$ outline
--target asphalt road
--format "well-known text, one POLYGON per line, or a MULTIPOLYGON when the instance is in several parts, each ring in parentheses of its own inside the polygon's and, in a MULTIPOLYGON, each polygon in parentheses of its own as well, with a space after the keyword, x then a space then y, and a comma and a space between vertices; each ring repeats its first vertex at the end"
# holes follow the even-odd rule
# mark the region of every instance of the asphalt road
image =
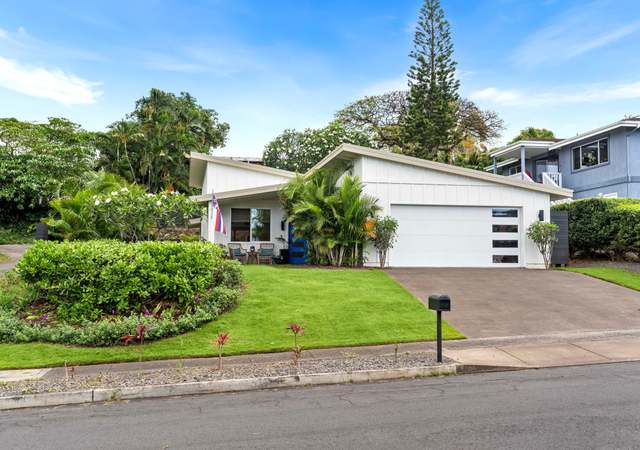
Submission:
POLYGON ((5 412, 0 413, 0 447, 4 449, 175 448, 385 448, 620 448, 640 447, 640 362, 555 369, 533 370, 361 385, 344 385, 303 389, 229 394, 5 412))

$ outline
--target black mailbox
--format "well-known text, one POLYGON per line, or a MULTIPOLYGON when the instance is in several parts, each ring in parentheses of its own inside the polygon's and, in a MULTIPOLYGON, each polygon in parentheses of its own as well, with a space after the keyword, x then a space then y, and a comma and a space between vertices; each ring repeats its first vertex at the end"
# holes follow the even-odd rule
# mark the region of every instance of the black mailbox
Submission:
POLYGON ((429 309, 437 311, 451 311, 451 301, 449 296, 445 294, 433 294, 429 296, 428 303, 429 309))

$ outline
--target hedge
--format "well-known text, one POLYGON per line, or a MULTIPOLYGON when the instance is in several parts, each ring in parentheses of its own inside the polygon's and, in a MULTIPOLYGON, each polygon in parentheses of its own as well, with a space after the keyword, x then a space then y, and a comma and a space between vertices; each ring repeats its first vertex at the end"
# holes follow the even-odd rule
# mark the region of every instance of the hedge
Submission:
POLYGON ((126 243, 115 240, 62 242, 39 241, 26 252, 17 265, 18 274, 26 283, 37 290, 39 298, 55 309, 56 319, 62 322, 76 324, 97 320, 110 315, 128 316, 152 310, 158 303, 166 304, 182 313, 194 311, 200 298, 207 295, 210 290, 218 286, 234 289, 240 289, 241 273, 238 264, 224 259, 222 250, 211 243, 148 242, 126 243))
POLYGON ((572 256, 593 256, 599 254, 604 254, 616 258, 624 257, 625 253, 630 252, 640 254, 640 199, 617 199, 591 198, 555 205, 552 209, 567 211, 569 216, 569 245, 572 256))

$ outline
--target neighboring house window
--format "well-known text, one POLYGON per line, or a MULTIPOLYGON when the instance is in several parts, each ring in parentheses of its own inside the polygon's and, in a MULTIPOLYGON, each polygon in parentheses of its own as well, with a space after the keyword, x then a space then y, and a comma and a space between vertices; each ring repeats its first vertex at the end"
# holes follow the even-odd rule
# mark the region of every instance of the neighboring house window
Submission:
POLYGON ((231 208, 231 242, 251 242, 270 241, 270 225, 271 211, 267 209, 231 208))
POLYGON ((599 140, 572 149, 573 165, 573 170, 578 170, 606 163, 609 161, 608 142, 607 138, 599 140))
POLYGON ((514 175, 520 173, 520 165, 515 166, 509 167, 508 172, 509 175, 514 175))

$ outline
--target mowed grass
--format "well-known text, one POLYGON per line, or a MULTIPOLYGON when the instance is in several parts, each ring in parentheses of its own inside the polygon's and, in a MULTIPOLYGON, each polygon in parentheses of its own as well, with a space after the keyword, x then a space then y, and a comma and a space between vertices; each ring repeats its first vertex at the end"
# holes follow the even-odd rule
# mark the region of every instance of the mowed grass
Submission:
MULTIPOLYGON (((243 267, 247 284, 246 289, 238 306, 218 319, 190 333, 139 346, 99 348, 75 347, 40 343, 18 344, 0 344, 0 369, 62 366, 66 360, 69 364, 93 364, 97 363, 213 356, 218 353, 211 343, 219 331, 230 332, 229 342, 225 347, 225 355, 282 351, 288 350, 293 346, 292 335, 287 326, 294 321, 306 329, 298 343, 305 349, 367 345, 434 340, 436 335, 435 314, 385 273, 374 269, 367 270, 300 268, 264 265, 243 267)), ((445 323, 442 330, 445 339, 464 338, 461 334, 445 323)))
POLYGON ((617 284, 621 286, 640 291, 640 274, 617 268, 593 267, 589 267, 587 268, 566 268, 562 270, 580 273, 599 279, 617 284))

